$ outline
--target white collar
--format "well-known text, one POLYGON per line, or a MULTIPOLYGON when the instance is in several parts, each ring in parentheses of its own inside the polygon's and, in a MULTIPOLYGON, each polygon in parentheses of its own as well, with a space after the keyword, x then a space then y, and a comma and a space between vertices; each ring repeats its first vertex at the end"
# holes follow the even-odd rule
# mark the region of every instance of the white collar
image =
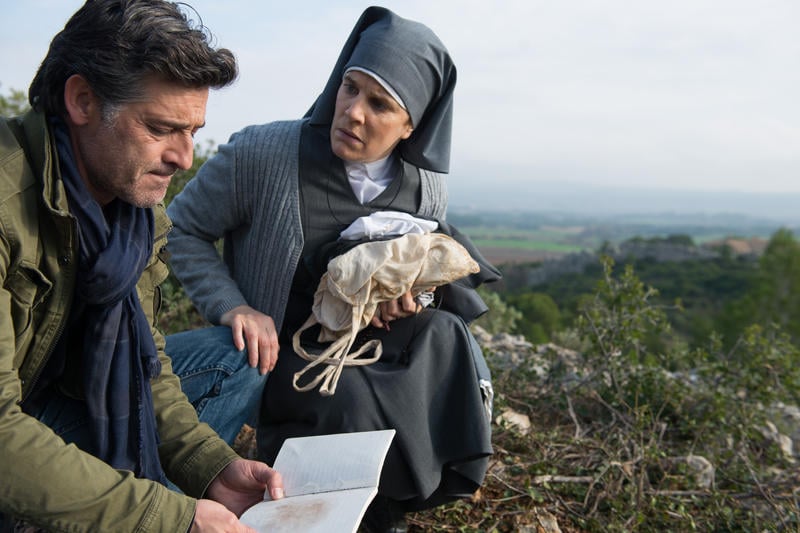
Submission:
POLYGON ((382 193, 391 182, 394 177, 391 172, 395 158, 393 153, 382 159, 372 162, 367 163, 355 162, 344 162, 345 169, 352 188, 356 196, 362 204, 366 203, 372 200, 382 193))

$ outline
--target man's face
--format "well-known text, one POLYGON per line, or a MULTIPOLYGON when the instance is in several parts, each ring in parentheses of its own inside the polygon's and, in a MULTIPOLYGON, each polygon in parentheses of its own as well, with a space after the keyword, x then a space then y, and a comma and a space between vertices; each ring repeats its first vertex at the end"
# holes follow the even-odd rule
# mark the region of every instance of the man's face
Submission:
POLYGON ((389 155, 401 140, 407 139, 413 131, 409 115, 376 80, 361 71, 350 71, 345 75, 338 91, 330 134, 332 152, 345 161, 366 163, 376 161, 389 155))
MULTIPOLYGON (((146 81, 142 100, 103 110, 99 102, 94 102, 85 116, 85 124, 70 123, 72 141, 79 171, 96 200, 103 206, 117 198, 139 207, 151 207, 163 200, 172 176, 177 170, 190 168, 193 160, 193 135, 205 124, 205 112, 209 88, 189 88, 157 80, 146 81)), ((87 99, 97 99, 89 90, 87 99)))

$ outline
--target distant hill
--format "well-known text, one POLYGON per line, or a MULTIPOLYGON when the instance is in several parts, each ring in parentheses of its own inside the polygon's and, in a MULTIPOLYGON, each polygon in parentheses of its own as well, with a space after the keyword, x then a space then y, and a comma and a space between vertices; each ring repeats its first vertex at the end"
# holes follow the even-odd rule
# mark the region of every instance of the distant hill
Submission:
POLYGON ((660 189, 605 187, 572 183, 532 180, 505 182, 501 185, 494 179, 460 179, 455 177, 449 182, 450 210, 469 211, 503 211, 516 210, 534 212, 567 213, 575 215, 612 217, 629 216, 641 217, 667 216, 678 217, 691 215, 693 219, 708 218, 734 222, 742 217, 767 221, 787 226, 800 226, 800 193, 770 193, 668 190, 660 189))
POLYGON ((659 239, 674 236, 686 236, 696 244, 712 249, 726 245, 734 255, 761 254, 767 240, 779 229, 786 228, 798 234, 798 228, 773 219, 743 215, 713 214, 646 213, 638 214, 594 214, 571 212, 538 211, 531 208, 524 210, 475 210, 452 205, 447 220, 469 235, 487 259, 496 264, 540 262, 557 259, 566 255, 593 252, 607 245, 618 245, 630 239, 659 239))

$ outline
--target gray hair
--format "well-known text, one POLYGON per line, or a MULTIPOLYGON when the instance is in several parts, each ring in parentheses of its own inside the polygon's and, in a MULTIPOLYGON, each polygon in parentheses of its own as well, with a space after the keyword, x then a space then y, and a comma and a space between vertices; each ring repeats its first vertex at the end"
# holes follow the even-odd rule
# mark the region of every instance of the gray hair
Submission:
POLYGON ((85 78, 104 106, 118 106, 141 98, 145 80, 151 77, 192 88, 219 88, 231 84, 237 76, 236 60, 231 51, 224 48, 215 49, 211 43, 211 36, 201 20, 194 21, 180 8, 189 6, 162 0, 87 0, 53 39, 49 49, 29 89, 29 101, 33 108, 52 115, 63 116, 65 112, 64 97, 65 82, 71 76, 77 74, 85 78))

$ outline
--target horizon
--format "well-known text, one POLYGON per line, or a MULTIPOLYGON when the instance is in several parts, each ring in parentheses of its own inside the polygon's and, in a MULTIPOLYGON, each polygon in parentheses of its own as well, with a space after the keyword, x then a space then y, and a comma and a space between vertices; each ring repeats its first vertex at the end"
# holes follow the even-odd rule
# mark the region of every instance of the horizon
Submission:
MULTIPOLYGON (((380 3, 401 15, 428 24, 449 48, 458 68, 450 188, 452 197, 459 198, 459 188, 480 189, 482 181, 491 181, 494 187, 488 191, 491 202, 518 201, 515 192, 522 181, 543 188, 551 181, 573 183, 576 187, 635 188, 644 184, 660 191, 678 190, 800 194, 800 72, 797 67, 800 51, 795 25, 800 18, 800 3, 778 0, 762 7, 743 0, 680 0, 666 4, 578 1, 554 4, 543 0, 509 0, 492 5, 474 0, 391 0, 380 3)), ((219 44, 232 49, 240 63, 240 77, 233 86, 210 94, 206 127, 196 139, 223 144, 231 134, 249 124, 301 117, 321 89, 345 39, 367 2, 344 0, 335 4, 316 0, 274 5, 243 0, 222 3, 209 0, 190 1, 219 44)), ((78 0, 30 0, 5 5, 0 42, 9 53, 3 56, 0 92, 26 89, 53 36, 82 3, 78 0)))
POLYGON ((692 190, 579 184, 549 181, 542 182, 516 183, 513 196, 494 196, 486 192, 492 183, 468 183, 459 187, 449 182, 449 211, 459 213, 535 213, 543 215, 567 215, 577 217, 596 218, 654 217, 665 216, 703 218, 714 220, 742 217, 749 222, 783 225, 800 226, 800 193, 692 190))

